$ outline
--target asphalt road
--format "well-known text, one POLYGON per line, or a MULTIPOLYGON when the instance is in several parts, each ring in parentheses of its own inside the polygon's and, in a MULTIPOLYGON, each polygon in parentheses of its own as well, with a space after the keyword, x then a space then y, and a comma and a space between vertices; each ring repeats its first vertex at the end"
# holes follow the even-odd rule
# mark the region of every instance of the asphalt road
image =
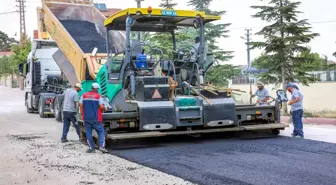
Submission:
POLYGON ((152 147, 146 146, 145 148, 116 150, 110 151, 115 155, 151 168, 157 169, 161 171, 181 178, 198 184, 211 185, 247 185, 251 184, 260 185, 269 185, 273 184, 280 185, 334 185, 336 181, 336 146, 335 144, 305 139, 296 139, 283 136, 270 139, 252 139, 248 140, 236 139, 219 139, 203 140, 187 138, 175 138, 175 142, 160 141, 152 147), (176 140, 187 140, 187 142, 176 142, 176 140))
POLYGON ((291 128, 284 131, 280 137, 269 139, 256 139, 252 140, 213 138, 205 139, 186 137, 161 138, 157 140, 143 141, 144 147, 133 148, 128 144, 125 149, 115 147, 110 150, 112 155, 104 155, 100 153, 92 154, 85 154, 86 146, 76 141, 77 137, 73 129, 69 134, 70 142, 66 144, 60 143, 62 124, 58 123, 52 118, 41 119, 37 114, 27 114, 24 105, 24 96, 22 91, 1 87, 0 88, 0 185, 15 184, 45 184, 62 185, 67 184, 71 185, 78 184, 108 184, 161 185, 165 184, 178 185, 186 184, 223 185, 229 184, 236 185, 254 184, 259 185, 270 184, 283 185, 321 185, 336 184, 336 144, 336 127, 330 126, 304 126, 306 140, 288 138, 291 128))

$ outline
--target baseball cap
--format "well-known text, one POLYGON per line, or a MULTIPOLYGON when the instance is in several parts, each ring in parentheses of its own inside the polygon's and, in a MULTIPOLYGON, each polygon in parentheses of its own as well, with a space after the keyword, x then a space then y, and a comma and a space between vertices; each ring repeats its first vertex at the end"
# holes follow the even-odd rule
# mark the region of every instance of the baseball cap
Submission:
POLYGON ((200 42, 200 36, 198 36, 195 38, 195 42, 200 42))
POLYGON ((80 88, 82 91, 82 85, 80 83, 76 83, 75 86, 76 87, 80 88))
POLYGON ((292 87, 295 88, 297 87, 295 84, 291 83, 287 83, 286 88, 292 87))
POLYGON ((101 88, 100 87, 98 83, 93 83, 92 86, 92 88, 97 89, 101 88))

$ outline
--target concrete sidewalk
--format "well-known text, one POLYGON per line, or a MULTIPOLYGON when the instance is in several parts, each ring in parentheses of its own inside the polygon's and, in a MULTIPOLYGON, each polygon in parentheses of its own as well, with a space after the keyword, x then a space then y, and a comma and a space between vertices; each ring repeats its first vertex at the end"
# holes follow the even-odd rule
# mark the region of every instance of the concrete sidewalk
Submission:
MULTIPOLYGON (((325 125, 335 125, 336 127, 336 118, 327 118, 311 117, 306 117, 308 118, 303 118, 303 123, 306 124, 325 125)), ((288 123, 292 123, 291 118, 290 116, 281 116, 281 122, 288 123)))

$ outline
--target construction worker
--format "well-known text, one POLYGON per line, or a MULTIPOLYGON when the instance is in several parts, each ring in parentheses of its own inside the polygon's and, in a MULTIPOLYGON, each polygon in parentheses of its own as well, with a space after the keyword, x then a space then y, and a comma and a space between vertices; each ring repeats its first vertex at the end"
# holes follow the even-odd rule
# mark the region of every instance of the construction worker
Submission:
POLYGON ((191 50, 191 60, 194 62, 196 62, 198 53, 198 51, 200 44, 200 38, 198 35, 195 39, 195 43, 192 49, 191 50))
POLYGON ((257 88, 258 88, 253 95, 251 90, 250 93, 250 94, 252 98, 256 96, 257 96, 257 103, 260 104, 264 104, 268 102, 270 98, 270 96, 268 90, 265 88, 263 83, 262 82, 258 82, 257 84, 257 88))
POLYGON ((84 125, 86 134, 87 141, 89 146, 89 149, 85 152, 90 153, 95 153, 95 146, 93 141, 92 134, 93 129, 97 132, 99 139, 99 143, 100 145, 99 150, 103 152, 103 153, 107 153, 107 150, 105 148, 105 133, 102 121, 102 112, 107 110, 106 109, 102 98, 98 92, 99 87, 100 88, 99 84, 95 83, 93 83, 91 89, 91 91, 83 94, 80 100, 80 105, 82 116, 82 120, 84 121, 84 125))
POLYGON ((66 89, 63 93, 64 97, 63 106, 63 131, 61 139, 62 143, 68 142, 67 138, 67 134, 68 134, 71 122, 72 122, 75 128, 80 140, 81 140, 80 135, 80 127, 76 120, 76 109, 78 101, 78 92, 83 89, 80 83, 76 83, 74 88, 70 88, 66 89))
POLYGON ((289 83, 288 83, 286 87, 287 89, 291 94, 291 100, 287 102, 289 103, 287 104, 291 106, 291 111, 293 124, 294 128, 292 135, 292 137, 299 137, 304 138, 303 125, 302 119, 303 113, 303 96, 301 92, 300 92, 295 84, 289 83))
MULTIPOLYGON (((178 85, 178 83, 174 81, 174 79, 170 76, 168 76, 168 81, 170 88, 170 98, 168 99, 173 100, 174 98, 174 91, 175 89, 178 85)), ((167 76, 167 71, 163 69, 162 70, 162 76, 167 76)))

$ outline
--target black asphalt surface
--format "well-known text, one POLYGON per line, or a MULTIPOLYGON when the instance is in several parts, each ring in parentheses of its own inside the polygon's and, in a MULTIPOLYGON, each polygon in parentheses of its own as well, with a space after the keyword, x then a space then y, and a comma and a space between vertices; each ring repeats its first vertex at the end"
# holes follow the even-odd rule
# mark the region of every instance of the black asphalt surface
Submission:
POLYGON ((303 139, 284 137, 280 136, 276 138, 243 140, 241 139, 216 139, 206 140, 179 138, 179 139, 187 142, 165 141, 158 141, 155 145, 132 149, 117 149, 110 150, 113 154, 129 160, 182 178, 198 184, 211 185, 273 185, 336 185, 336 145, 334 144, 303 139))
POLYGON ((106 41, 105 37, 101 36, 98 32, 96 28, 95 24, 87 21, 67 20, 63 20, 61 21, 60 21, 65 28, 73 38, 85 54, 86 53, 91 53, 96 46, 98 50, 97 53, 106 53, 106 41))

